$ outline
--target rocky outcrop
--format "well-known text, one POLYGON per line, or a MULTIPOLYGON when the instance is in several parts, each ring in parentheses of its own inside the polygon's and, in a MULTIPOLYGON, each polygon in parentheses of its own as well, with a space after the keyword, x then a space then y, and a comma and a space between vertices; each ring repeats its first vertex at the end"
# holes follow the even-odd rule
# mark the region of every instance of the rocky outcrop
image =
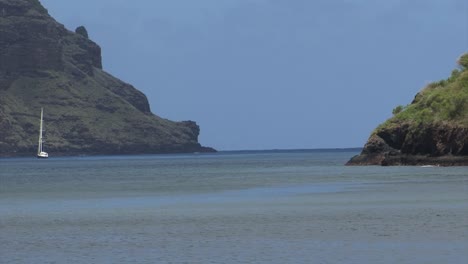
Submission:
POLYGON ((371 135, 361 154, 351 159, 347 165, 429 165, 452 166, 468 166, 468 128, 443 124, 420 125, 413 127, 409 124, 402 124, 395 127, 383 129, 371 135))
POLYGON ((102 70, 101 48, 88 37, 87 30, 83 27, 78 27, 75 32, 71 32, 52 18, 38 0, 0 0, 0 156, 33 155, 36 150, 40 108, 44 107, 44 115, 46 142, 45 149, 53 155, 101 154, 167 153, 215 151, 212 149, 203 147, 198 143, 199 127, 194 121, 174 122, 158 117, 152 113, 146 96, 131 85, 120 80, 102 70))
POLYGON ((361 154, 352 158, 346 165, 429 165, 452 166, 468 166, 468 55, 464 54, 459 60, 459 69, 453 71, 450 78, 429 85, 417 95, 411 104, 406 107, 397 107, 394 111, 395 115, 377 128, 371 135, 365 145, 361 154))

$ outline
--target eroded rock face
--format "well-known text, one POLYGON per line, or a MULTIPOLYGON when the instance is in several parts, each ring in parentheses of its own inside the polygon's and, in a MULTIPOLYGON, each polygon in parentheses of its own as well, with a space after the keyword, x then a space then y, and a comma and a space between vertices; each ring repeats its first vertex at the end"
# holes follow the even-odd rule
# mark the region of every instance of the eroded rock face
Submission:
POLYGON ((388 129, 384 129, 375 133, 370 137, 361 154, 351 159, 347 165, 425 165, 429 164, 434 165, 448 166, 461 165, 468 165, 468 128, 451 125, 450 123, 440 124, 421 125, 413 126, 409 124, 404 124, 388 129))
POLYGON ((56 23, 50 23, 47 11, 40 5, 38 1, 30 1, 0 0, 0 89, 6 89, 16 77, 20 75, 31 74, 41 70, 63 70, 64 66, 62 55, 63 46, 60 42, 61 37, 65 34, 66 30, 60 25, 56 23))
POLYGON ((38 1, 31 0, 27 1, 15 0, 0 0, 0 71, 5 72, 16 73, 33 72, 43 70, 63 70, 67 61, 80 66, 84 69, 86 73, 92 73, 91 67, 102 68, 101 55, 101 50, 99 46, 87 38, 79 34, 74 34, 66 29, 49 16, 46 10, 40 5, 38 1))
POLYGON ((152 114, 146 96, 132 86, 110 75, 102 70, 101 48, 84 34, 84 28, 79 30, 79 34, 69 31, 53 19, 37 0, 0 0, 0 156, 33 155, 37 146, 38 120, 41 106, 43 107, 47 141, 45 147, 52 155, 95 154, 164 153, 214 151, 213 149, 202 147, 198 142, 199 126, 194 122, 172 122, 152 114))

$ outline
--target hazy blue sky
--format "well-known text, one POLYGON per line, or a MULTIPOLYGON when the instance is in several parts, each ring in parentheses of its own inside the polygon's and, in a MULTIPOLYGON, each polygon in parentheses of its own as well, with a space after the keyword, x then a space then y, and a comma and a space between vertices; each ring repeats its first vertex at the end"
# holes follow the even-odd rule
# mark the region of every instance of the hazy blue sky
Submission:
POLYGON ((91 38, 102 47, 104 69, 147 94, 153 113, 172 120, 195 120, 201 127, 200 143, 222 150, 248 149, 355 147, 363 145, 373 129, 389 117, 394 106, 408 104, 419 90, 429 82, 446 78, 455 67, 456 58, 468 49, 468 1, 464 0, 195 0, 82 0, 78 1, 40 0, 50 13, 71 31, 82 24, 87 28, 91 38))

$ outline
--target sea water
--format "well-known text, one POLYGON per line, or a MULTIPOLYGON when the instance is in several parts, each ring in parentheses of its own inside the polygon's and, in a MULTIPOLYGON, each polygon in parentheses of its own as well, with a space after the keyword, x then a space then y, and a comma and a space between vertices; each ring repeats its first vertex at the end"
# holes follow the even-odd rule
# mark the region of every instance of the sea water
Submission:
POLYGON ((401 167, 347 167, 342 164, 358 152, 351 150, 224 152, 213 154, 70 157, 39 160, 32 158, 0 159, 0 263, 464 263, 468 258, 468 226, 463 221, 468 219, 468 170, 464 167, 441 168, 401 167))

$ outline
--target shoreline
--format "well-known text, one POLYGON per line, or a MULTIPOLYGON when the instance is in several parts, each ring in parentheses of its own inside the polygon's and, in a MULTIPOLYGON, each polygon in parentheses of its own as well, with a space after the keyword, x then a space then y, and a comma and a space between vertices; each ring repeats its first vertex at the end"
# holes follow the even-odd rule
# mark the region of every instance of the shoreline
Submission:
POLYGON ((351 158, 345 165, 348 166, 367 166, 371 165, 390 166, 423 166, 427 165, 432 166, 448 167, 457 166, 468 166, 468 156, 456 156, 448 155, 436 157, 433 157, 421 155, 391 155, 388 153, 382 153, 362 154, 362 153, 351 158))
MULTIPOLYGON (((297 153, 320 152, 329 152, 333 153, 340 152, 360 152, 363 148, 314 148, 312 149, 277 149, 255 150, 223 150, 205 151, 183 152, 165 152, 143 153, 99 153, 95 152, 91 153, 77 152, 64 152, 52 153, 50 158, 57 157, 89 157, 112 156, 135 156, 158 155, 163 155, 204 154, 251 154, 274 153, 297 153)), ((0 159, 5 158, 35 158, 36 154, 33 152, 28 153, 18 153, 10 154, 0 153, 0 159)))

